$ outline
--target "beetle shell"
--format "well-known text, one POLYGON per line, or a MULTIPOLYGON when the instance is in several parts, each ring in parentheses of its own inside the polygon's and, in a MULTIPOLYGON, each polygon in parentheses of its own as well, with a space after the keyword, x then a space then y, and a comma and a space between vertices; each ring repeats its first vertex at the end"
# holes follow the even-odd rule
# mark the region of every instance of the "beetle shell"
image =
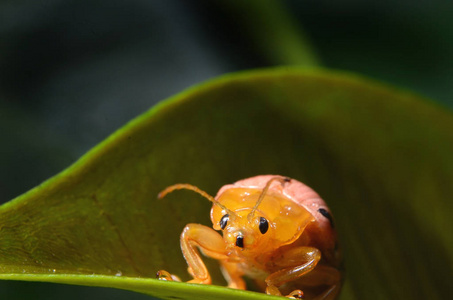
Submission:
MULTIPOLYGON (((324 254, 329 261, 334 265, 339 265, 340 258, 337 243, 337 238, 332 217, 330 210, 322 198, 312 189, 308 186, 294 179, 292 179, 283 185, 278 182, 273 182, 269 188, 269 192, 276 192, 282 194, 294 202, 302 206, 312 214, 315 219, 307 228, 307 230, 320 248, 326 250, 324 254), (328 213, 329 219, 319 211, 321 209, 328 213)), ((218 192, 215 198, 219 199, 222 194, 227 190, 233 188, 254 188, 262 190, 270 179, 278 175, 260 175, 237 181, 237 182, 223 186, 218 192)))

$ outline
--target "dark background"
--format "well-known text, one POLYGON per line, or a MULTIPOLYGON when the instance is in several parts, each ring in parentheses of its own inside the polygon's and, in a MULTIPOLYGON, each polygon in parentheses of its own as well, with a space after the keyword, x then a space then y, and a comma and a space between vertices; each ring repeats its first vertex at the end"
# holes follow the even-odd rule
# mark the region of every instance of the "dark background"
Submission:
MULTIPOLYGON (((156 103, 192 85, 228 72, 277 65, 282 62, 265 52, 267 42, 271 48, 271 41, 266 40, 266 29, 246 27, 252 24, 257 12, 252 8, 234 4, 240 1, 168 0, 91 1, 60 0, 3 0, 0 5, 0 204, 21 194, 62 170, 118 128, 156 103)), ((434 0, 408 1, 311 0, 305 1, 288 0, 281 1, 283 9, 308 36, 323 67, 351 71, 413 91, 430 98, 449 109, 453 109, 453 1, 434 0)), ((13 282, 0 282, 0 299, 151 299, 146 296, 125 291, 49 284, 13 282)))

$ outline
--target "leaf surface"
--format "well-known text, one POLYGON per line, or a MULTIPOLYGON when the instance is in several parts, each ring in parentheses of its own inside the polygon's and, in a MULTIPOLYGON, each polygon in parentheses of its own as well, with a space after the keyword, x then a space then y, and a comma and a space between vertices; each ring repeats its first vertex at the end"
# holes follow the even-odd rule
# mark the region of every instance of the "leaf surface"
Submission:
MULTIPOLYGON (((27 193, 0 207, 0 279, 30 280, 111 287, 133 290, 163 298, 206 299, 259 299, 268 297, 259 293, 237 291, 215 286, 202 286, 153 280, 156 270, 165 269, 187 280, 186 266, 179 247, 179 234, 186 223, 195 222, 209 225, 209 202, 192 193, 180 191, 158 201, 155 195, 166 186, 181 182, 191 183, 213 194, 224 184, 259 174, 280 174, 298 179, 312 187, 328 202, 334 214, 345 258, 346 280, 341 299, 444 299, 452 293, 453 257, 452 212, 453 146, 453 118, 451 113, 416 96, 374 83, 350 74, 281 68, 228 75, 190 89, 165 101, 123 127, 88 153, 68 169, 27 193)), ((216 284, 224 284, 215 262, 208 261, 216 284)))

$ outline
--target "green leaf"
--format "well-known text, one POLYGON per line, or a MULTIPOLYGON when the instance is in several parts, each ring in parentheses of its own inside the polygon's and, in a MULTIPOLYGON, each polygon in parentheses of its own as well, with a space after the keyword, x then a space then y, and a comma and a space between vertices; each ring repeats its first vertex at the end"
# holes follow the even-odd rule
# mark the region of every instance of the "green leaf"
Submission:
POLYGON ((319 65, 319 58, 313 48, 309 39, 298 21, 281 0, 256 0, 240 1, 222 0, 221 5, 224 9, 230 12, 229 18, 238 30, 238 34, 244 34, 250 45, 254 49, 256 53, 260 54, 269 62, 276 65, 297 65, 307 67, 315 67, 319 65))
MULTIPOLYGON (((340 299, 446 299, 452 293, 451 280, 453 273, 452 196, 453 162, 453 117, 450 112, 408 93, 395 90, 349 74, 281 68, 228 75, 188 90, 162 103, 123 127, 65 171, 27 193, 0 207, 0 279, 31 280, 122 288, 166 298, 203 299, 268 299, 263 294, 232 290, 221 287, 159 281, 152 278, 157 270, 165 269, 187 280, 186 265, 179 248, 179 234, 186 223, 195 222, 209 225, 209 203, 192 192, 177 192, 158 202, 156 195, 163 187, 180 182, 189 182, 213 194, 224 184, 258 174, 282 174, 301 180, 319 192, 328 203, 334 213, 344 252, 346 272, 345 286, 340 299)), ((209 261, 215 283, 224 284, 214 261, 209 261)))

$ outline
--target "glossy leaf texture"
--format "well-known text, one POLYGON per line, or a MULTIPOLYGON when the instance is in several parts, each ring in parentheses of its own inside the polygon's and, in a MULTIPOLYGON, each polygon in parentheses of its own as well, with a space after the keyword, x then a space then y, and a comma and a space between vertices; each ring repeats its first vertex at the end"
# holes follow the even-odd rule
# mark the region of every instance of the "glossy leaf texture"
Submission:
MULTIPOLYGON (((213 194, 224 184, 258 174, 281 174, 301 180, 316 190, 327 202, 333 211, 345 259, 346 277, 341 299, 445 299, 452 293, 451 280, 453 273, 452 196, 453 162, 453 115, 448 111, 416 96, 346 73, 280 68, 227 75, 188 90, 165 101, 123 127, 62 173, 0 208, 0 279, 32 280, 122 288, 171 299, 265 299, 264 294, 232 290, 221 287, 164 282, 153 279, 157 270, 164 269, 189 280, 179 246, 179 234, 186 223, 194 222, 210 225, 208 201, 189 191, 176 192, 159 201, 156 194, 168 185, 183 182, 191 183, 213 194)), ((209 260, 209 268, 213 271, 215 283, 224 284, 214 262, 209 260)))

